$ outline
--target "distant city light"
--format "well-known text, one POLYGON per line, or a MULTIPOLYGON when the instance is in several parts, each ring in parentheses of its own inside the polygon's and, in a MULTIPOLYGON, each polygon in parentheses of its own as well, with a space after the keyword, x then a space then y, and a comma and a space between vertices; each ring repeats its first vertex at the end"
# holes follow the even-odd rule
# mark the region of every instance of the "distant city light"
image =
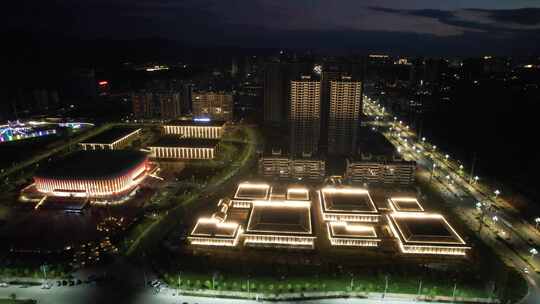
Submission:
POLYGON ((315 65, 313 69, 313 70, 315 73, 320 75, 322 72, 322 66, 320 65, 315 65))

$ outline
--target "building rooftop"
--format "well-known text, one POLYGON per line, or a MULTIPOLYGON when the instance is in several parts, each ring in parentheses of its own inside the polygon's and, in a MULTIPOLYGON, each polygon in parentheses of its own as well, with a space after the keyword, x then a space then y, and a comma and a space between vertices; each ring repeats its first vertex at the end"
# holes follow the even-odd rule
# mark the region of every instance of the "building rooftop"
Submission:
POLYGON ((307 235, 312 234, 310 202, 302 201, 254 201, 246 232, 251 233, 292 234, 296 235, 298 234, 307 235))
POLYGON ((391 222, 398 229, 395 232, 403 243, 408 245, 421 244, 454 245, 465 245, 464 241, 450 225, 442 215, 429 213, 393 213, 388 216, 391 222))
POLYGON ((266 184, 262 184, 240 183, 238 187, 234 197, 237 199, 245 199, 264 200, 268 199, 270 191, 270 185, 266 184))
POLYGON ((425 210, 424 209, 417 199, 413 197, 392 197, 388 199, 389 205, 392 210, 400 212, 422 212, 425 210))
POLYGON ((198 148, 214 148, 219 144, 219 139, 197 138, 184 138, 177 136, 162 136, 154 143, 149 145, 149 147, 175 147, 198 148))
POLYGON ((141 128, 123 127, 113 127, 102 132, 85 140, 80 143, 83 144, 90 144, 88 143, 97 144, 111 144, 134 132, 135 132, 141 128))
POLYGON ((356 213, 379 213, 371 198, 367 190, 360 188, 343 188, 325 187, 320 191, 323 204, 324 212, 356 213))
POLYGON ((208 119, 195 119, 193 120, 175 120, 165 123, 164 126, 201 126, 216 127, 220 127, 224 126, 225 122, 223 121, 216 120, 216 121, 208 119))
POLYGON ((377 238, 377 234, 375 229, 373 225, 360 224, 356 224, 344 222, 328 222, 327 227, 329 231, 331 237, 354 238, 377 238))
POLYGON ((95 151, 79 151, 72 153, 65 157, 53 161, 40 169, 34 176, 42 178, 67 179, 93 179, 108 178, 121 175, 131 170, 146 160, 147 156, 145 153, 137 151, 121 150, 99 150, 95 151))
POLYGON ((310 197, 309 190, 305 188, 288 188, 287 191, 287 195, 286 199, 289 200, 310 200, 310 197))
POLYGON ((235 238, 240 228, 239 224, 232 222, 220 222, 219 220, 211 218, 200 218, 194 228, 191 234, 192 236, 220 238, 235 238))

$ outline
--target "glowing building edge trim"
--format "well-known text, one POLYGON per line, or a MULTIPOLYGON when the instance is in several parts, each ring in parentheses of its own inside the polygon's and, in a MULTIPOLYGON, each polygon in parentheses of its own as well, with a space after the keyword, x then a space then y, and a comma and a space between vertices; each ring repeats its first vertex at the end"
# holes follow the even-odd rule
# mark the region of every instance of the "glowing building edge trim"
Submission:
POLYGON ((470 247, 445 245, 447 246, 438 245, 440 246, 432 245, 404 245, 400 236, 396 230, 392 221, 388 217, 389 226, 396 239, 397 239, 400 250, 402 253, 411 254, 419 254, 442 255, 453 255, 466 256, 466 250, 472 249, 470 247), (407 248, 405 247, 424 248, 433 250, 416 250, 407 248))
POLYGON ((423 206, 422 206, 416 198, 404 197, 392 197, 388 199, 389 204, 391 209, 396 212, 423 212, 424 210, 423 206), (399 203, 400 201, 405 202, 415 202, 420 209, 421 210, 415 211, 408 211, 404 209, 399 208, 399 203))
MULTIPOLYGON (((439 219, 444 222, 446 227, 450 228, 451 231, 454 237, 456 237, 461 245, 465 245, 466 243, 452 226, 448 222, 443 216, 439 214, 429 213, 423 213, 417 212, 419 213, 407 212, 405 213, 401 212, 393 213, 387 216, 393 220, 388 222, 395 223, 397 228, 401 234, 400 235, 407 243, 409 240, 405 238, 403 233, 399 224, 394 218, 415 218, 420 219, 424 218, 439 219)), ((449 242, 431 241, 423 241, 420 243, 436 244, 442 244, 442 245, 446 244, 450 245, 455 244, 449 242)), ((415 241, 410 241, 410 243, 419 243, 415 241)), ((405 244, 408 245, 415 245, 413 244, 405 244)))
POLYGON ((268 199, 268 198, 271 188, 269 184, 253 184, 245 182, 238 185, 237 189, 235 193, 234 198, 239 199, 253 199, 264 200, 268 199), (265 193, 263 197, 247 196, 239 196, 239 194, 242 188, 251 189, 258 189, 265 190, 265 193))
MULTIPOLYGON (((365 194, 367 197, 370 204, 372 208, 371 210, 352 210, 332 209, 328 207, 325 196, 323 193, 323 189, 336 189, 334 188, 324 188, 318 191, 320 204, 321 204, 321 212, 326 215, 327 214, 337 214, 342 215, 340 214, 363 215, 379 215, 378 210, 371 198, 368 191, 364 189, 337 189, 340 190, 349 190, 350 193, 357 194, 365 194)), ((344 192, 334 191, 328 193, 346 193, 344 192)))

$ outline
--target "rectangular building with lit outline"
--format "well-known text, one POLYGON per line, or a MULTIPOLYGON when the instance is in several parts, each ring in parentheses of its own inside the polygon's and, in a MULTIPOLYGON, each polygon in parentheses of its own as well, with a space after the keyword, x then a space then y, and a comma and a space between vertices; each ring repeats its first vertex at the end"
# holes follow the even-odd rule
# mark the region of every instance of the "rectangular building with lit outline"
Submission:
POLYGON ((192 120, 180 120, 172 121, 163 125, 163 135, 176 135, 181 136, 185 138, 197 138, 218 139, 222 137, 224 128, 225 122, 221 121, 212 121, 206 118, 200 118, 192 120))
POLYGON ((346 222, 328 222, 327 225, 328 238, 332 246, 361 247, 378 247, 381 240, 379 237, 375 226, 370 224, 346 222))
POLYGON ((315 236, 313 235, 311 219, 311 201, 253 201, 252 205, 252 209, 244 236, 244 245, 254 247, 294 248, 299 249, 314 249, 315 243, 315 236))
POLYGON ((370 222, 374 223, 379 222, 380 216, 379 212, 367 190, 362 188, 342 187, 331 187, 329 186, 318 190, 321 207, 322 217, 324 221, 355 222, 370 222))
POLYGON ((219 140, 215 139, 197 138, 181 138, 173 136, 166 136, 161 138, 156 142, 148 146, 151 152, 149 157, 156 159, 214 159, 218 150, 219 140))
POLYGON ((139 137, 141 132, 141 128, 117 127, 113 127, 87 139, 79 143, 83 150, 112 150, 121 149, 127 145, 133 140, 139 137))
POLYGON ((451 255, 464 256, 470 248, 443 216, 439 214, 419 212, 394 212, 387 215, 388 223, 390 229, 396 238, 401 252, 405 254, 436 255, 451 255))

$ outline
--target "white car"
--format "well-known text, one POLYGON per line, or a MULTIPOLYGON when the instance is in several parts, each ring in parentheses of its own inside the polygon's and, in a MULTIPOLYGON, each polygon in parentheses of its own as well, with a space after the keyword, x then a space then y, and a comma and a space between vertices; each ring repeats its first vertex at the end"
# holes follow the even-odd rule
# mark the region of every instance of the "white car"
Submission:
POLYGON ((0 287, 4 288, 9 286, 9 284, 4 282, 1 282, 0 285, 0 287))

